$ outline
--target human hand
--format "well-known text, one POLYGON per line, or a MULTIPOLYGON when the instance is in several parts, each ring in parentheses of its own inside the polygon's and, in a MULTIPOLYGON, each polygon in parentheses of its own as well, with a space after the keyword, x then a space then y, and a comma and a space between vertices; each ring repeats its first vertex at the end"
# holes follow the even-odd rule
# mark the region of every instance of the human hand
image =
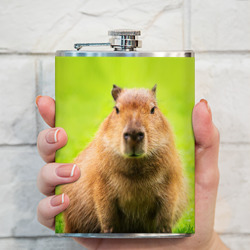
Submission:
POLYGON ((63 211, 68 207, 69 203, 69 197, 65 194, 58 195, 54 195, 55 191, 55 187, 60 184, 70 183, 76 181, 80 176, 80 169, 72 164, 55 163, 55 153, 58 149, 63 147, 67 142, 67 135, 63 128, 54 128, 55 124, 55 102, 52 98, 44 96, 45 97, 37 97, 36 102, 40 113, 44 120, 51 128, 41 131, 38 136, 37 143, 38 152, 42 158, 47 164, 42 167, 38 175, 37 181, 37 185, 40 192, 47 196, 47 197, 41 200, 37 208, 37 217, 39 222, 50 229, 55 230, 55 222, 54 217, 58 214, 63 211))
MULTIPOLYGON (((212 116, 211 111, 205 100, 201 100, 193 109, 193 127, 195 138, 195 210, 196 232, 194 236, 186 238, 176 239, 103 239, 81 238, 72 238, 79 243, 90 249, 166 249, 227 249, 214 230, 214 220, 216 199, 219 180, 218 160, 219 146, 219 133, 212 121, 212 116)), ((37 143, 39 153, 44 160, 48 163, 41 170, 38 176, 37 182, 39 190, 48 197, 40 201, 37 210, 37 214, 39 222, 50 229, 54 230, 54 216, 65 210, 69 204, 69 199, 67 195, 64 195, 64 203, 62 203, 62 195, 56 196, 51 196, 54 192, 56 185, 68 183, 76 181, 80 176, 80 171, 78 167, 74 168, 74 177, 59 177, 56 173, 58 168, 69 168, 63 173, 71 173, 74 164, 69 164, 53 163, 56 150, 64 146, 67 141, 67 136, 65 131, 61 127, 57 133, 57 143, 54 139, 57 128, 51 128, 40 132, 37 143), (58 201, 59 206, 53 206, 53 198, 58 201), (54 142, 56 143, 48 143, 48 141, 54 142)), ((53 99, 46 96, 37 98, 37 106, 42 117, 49 126, 54 127, 55 113, 55 103, 53 99)))

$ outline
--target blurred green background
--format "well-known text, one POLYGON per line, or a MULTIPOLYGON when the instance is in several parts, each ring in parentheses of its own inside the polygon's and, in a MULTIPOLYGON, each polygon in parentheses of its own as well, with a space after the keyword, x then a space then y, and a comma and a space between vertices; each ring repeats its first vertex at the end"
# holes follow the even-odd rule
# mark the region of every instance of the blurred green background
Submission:
MULTIPOLYGON (((92 139, 97 131, 99 126, 106 116, 112 111, 114 104, 113 99, 111 95, 112 85, 115 84, 123 88, 151 88, 157 83, 157 88, 156 95, 159 107, 169 121, 174 131, 177 147, 182 160, 184 172, 189 184, 189 204, 184 214, 173 229, 173 233, 194 233, 195 228, 194 213, 194 141, 191 119, 192 111, 194 104, 194 58, 182 57, 56 57, 56 84, 55 88, 56 110, 56 126, 64 128, 68 136, 68 141, 66 146, 56 152, 56 162, 68 163, 73 162, 74 158, 81 152, 92 139)), ((56 218, 56 233, 63 233, 64 227, 63 214, 61 213, 56 218)), ((60 185, 56 189, 56 194, 61 194, 60 185)))

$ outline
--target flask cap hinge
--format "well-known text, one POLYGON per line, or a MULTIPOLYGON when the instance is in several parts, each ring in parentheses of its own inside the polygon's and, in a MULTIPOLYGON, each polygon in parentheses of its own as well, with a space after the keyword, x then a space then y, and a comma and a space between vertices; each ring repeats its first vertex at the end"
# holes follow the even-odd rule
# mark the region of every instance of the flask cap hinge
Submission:
POLYGON ((109 42, 105 43, 80 43, 74 44, 74 48, 78 50, 79 50, 83 47, 96 46, 108 46, 112 47, 116 51, 133 51, 137 48, 141 48, 142 44, 141 40, 138 40, 138 36, 141 35, 141 31, 129 30, 113 30, 108 32, 108 34, 110 37, 109 42))

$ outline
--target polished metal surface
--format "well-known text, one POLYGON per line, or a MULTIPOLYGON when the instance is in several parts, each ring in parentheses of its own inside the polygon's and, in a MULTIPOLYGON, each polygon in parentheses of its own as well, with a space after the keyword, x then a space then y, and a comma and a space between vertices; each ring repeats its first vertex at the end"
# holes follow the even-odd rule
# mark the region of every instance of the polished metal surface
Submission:
POLYGON ((141 48, 142 44, 141 40, 138 40, 138 36, 142 33, 140 31, 132 30, 110 30, 112 31, 108 31, 108 35, 111 36, 108 43, 78 43, 74 44, 74 48, 78 50, 85 46, 108 46, 112 47, 116 51, 133 51, 137 48, 141 48))
POLYGON ((136 47, 137 48, 141 48, 142 46, 142 42, 135 36, 125 35, 121 35, 123 36, 114 36, 109 40, 111 45, 111 47, 115 49, 115 51, 134 51, 136 47))
POLYGON ((121 29, 116 29, 118 30, 114 30, 108 31, 108 35, 111 36, 139 36, 141 35, 141 31, 137 30, 133 30, 121 29))
POLYGON ((59 234, 57 233, 54 235, 61 237, 73 237, 92 238, 126 238, 130 239, 135 238, 177 238, 190 237, 195 234, 189 234, 171 233, 130 233, 132 234, 126 233, 120 233, 122 234, 114 233, 85 233, 63 233, 59 234))
POLYGON ((149 52, 127 51, 129 52, 123 51, 85 51, 65 50, 58 50, 60 51, 56 51, 56 57, 194 57, 194 52, 190 50, 191 51, 175 51, 155 52, 149 52))
POLYGON ((78 50, 79 50, 83 47, 98 46, 111 46, 111 44, 109 43, 76 43, 78 44, 74 44, 74 48, 78 50))
POLYGON ((115 51, 133 51, 137 48, 141 48, 142 47, 142 43, 141 40, 138 40, 138 36, 142 35, 140 34, 142 33, 138 30, 113 30, 108 32, 108 35, 111 36, 110 40, 111 47, 115 49, 115 51))

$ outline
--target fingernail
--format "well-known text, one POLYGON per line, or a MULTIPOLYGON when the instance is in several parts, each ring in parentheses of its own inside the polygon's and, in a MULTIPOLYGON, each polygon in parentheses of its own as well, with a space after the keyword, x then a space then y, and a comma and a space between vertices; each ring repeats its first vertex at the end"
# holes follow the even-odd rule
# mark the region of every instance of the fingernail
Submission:
POLYGON ((51 144, 54 143, 58 142, 58 133, 60 129, 55 129, 57 130, 51 130, 47 133, 45 137, 47 142, 51 144))
POLYGON ((202 99, 199 101, 202 102, 206 104, 207 109, 210 114, 211 115, 212 115, 210 106, 209 105, 207 101, 208 100, 202 99))
POLYGON ((52 206, 58 206, 64 203, 64 192, 63 194, 54 196, 51 200, 50 202, 52 206))
POLYGON ((38 103, 39 99, 43 96, 39 95, 36 97, 36 102, 35 100, 37 107, 38 105, 38 103))
POLYGON ((62 165, 57 168, 56 169, 56 174, 60 177, 73 177, 74 175, 75 169, 77 166, 75 163, 72 167, 72 164, 68 165, 62 165))

